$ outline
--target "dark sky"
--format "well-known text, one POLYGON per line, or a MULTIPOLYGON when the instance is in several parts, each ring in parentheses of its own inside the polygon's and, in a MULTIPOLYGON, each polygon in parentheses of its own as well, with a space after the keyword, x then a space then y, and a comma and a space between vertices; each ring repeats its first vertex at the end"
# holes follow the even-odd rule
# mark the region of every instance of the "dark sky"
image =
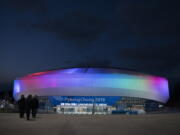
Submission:
POLYGON ((179 43, 180 35, 180 10, 178 1, 170 0, 0 0, 0 90, 7 89, 7 85, 17 77, 23 76, 27 74, 47 70, 67 67, 86 66, 102 66, 124 68, 135 70, 139 72, 147 73, 166 77, 171 80, 180 81, 180 47, 179 43))

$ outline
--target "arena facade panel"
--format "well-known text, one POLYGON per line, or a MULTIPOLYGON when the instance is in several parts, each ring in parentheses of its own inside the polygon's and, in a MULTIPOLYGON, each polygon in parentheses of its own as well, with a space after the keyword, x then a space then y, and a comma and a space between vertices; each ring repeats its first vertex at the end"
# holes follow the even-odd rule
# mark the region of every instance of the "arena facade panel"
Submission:
POLYGON ((129 106, 129 101, 131 105, 135 105, 145 104, 145 100, 154 101, 162 103, 166 103, 169 99, 169 95, 168 80, 162 77, 153 76, 134 72, 124 70, 107 68, 71 68, 69 69, 63 69, 41 72, 32 74, 19 78, 14 81, 14 91, 13 93, 15 100, 18 100, 22 94, 26 96, 26 98, 29 94, 33 95, 37 95, 40 97, 49 97, 48 99, 54 107, 61 103, 61 109, 64 104, 68 105, 83 104, 87 106, 95 102, 103 105, 104 104, 117 107, 117 103, 121 103, 121 107, 124 106, 129 106))
POLYGON ((166 103, 169 99, 169 95, 168 80, 162 77, 153 76, 124 70, 117 69, 103 68, 71 68, 69 69, 62 69, 42 72, 30 74, 26 76, 18 78, 14 81, 14 89, 13 93, 15 100, 18 100, 23 93, 26 96, 30 94, 32 95, 45 96, 107 96, 111 97, 115 96, 128 97, 133 97, 147 99, 157 101, 162 103, 166 103))

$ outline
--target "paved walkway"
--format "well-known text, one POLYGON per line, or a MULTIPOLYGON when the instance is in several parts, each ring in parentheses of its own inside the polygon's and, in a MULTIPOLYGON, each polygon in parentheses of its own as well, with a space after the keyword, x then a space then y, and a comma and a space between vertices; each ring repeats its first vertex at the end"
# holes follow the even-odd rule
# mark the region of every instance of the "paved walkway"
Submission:
POLYGON ((88 115, 69 115, 47 114, 38 114, 38 118, 28 121, 25 119, 19 119, 17 114, 6 114, 0 113, 0 135, 180 135, 180 113, 172 114, 163 114, 141 115, 94 115, 96 116, 88 115))

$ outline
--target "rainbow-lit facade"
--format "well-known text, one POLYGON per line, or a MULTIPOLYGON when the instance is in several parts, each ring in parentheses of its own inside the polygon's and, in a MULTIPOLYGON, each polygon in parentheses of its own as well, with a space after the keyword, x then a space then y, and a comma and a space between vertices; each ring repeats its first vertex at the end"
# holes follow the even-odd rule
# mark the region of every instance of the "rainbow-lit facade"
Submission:
POLYGON ((43 96, 118 96, 135 97, 152 100, 157 101, 162 103, 166 103, 169 98, 169 93, 168 82, 165 78, 136 73, 117 69, 95 68, 73 68, 69 69, 63 69, 36 73, 32 74, 19 78, 14 81, 14 97, 17 101, 23 93, 26 96, 30 94, 34 95, 43 96))

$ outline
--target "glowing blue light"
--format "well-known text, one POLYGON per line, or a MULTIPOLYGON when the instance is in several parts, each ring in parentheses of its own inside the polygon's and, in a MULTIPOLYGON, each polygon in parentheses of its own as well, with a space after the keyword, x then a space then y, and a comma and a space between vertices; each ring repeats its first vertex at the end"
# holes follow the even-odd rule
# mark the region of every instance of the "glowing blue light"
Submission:
POLYGON ((15 93, 19 93, 20 91, 20 87, 19 83, 15 83, 14 87, 15 93))

